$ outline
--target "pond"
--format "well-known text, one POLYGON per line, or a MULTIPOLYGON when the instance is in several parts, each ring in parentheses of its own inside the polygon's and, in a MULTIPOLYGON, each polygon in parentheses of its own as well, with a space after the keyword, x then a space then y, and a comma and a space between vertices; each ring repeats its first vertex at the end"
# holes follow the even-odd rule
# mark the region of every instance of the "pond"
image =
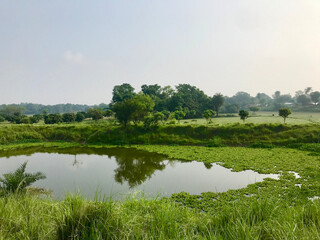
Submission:
POLYGON ((18 151, 6 152, 0 153, 0 174, 11 172, 18 168, 23 162, 28 161, 26 172, 42 172, 48 177, 35 183, 34 186, 47 188, 53 190, 53 197, 57 199, 62 199, 66 193, 76 193, 79 191, 84 195, 93 199, 97 192, 100 196, 110 197, 113 199, 120 199, 124 197, 128 194, 137 191, 141 191, 145 193, 147 197, 164 196, 169 196, 173 193, 184 191, 193 194, 198 194, 209 191, 216 192, 222 192, 231 189, 237 189, 245 187, 249 184, 261 181, 266 177, 277 178, 279 175, 271 174, 260 174, 250 170, 239 172, 234 172, 217 164, 205 164, 200 162, 194 161, 169 160, 163 155, 133 149, 123 148, 68 148, 62 149, 44 148, 29 148, 18 151))

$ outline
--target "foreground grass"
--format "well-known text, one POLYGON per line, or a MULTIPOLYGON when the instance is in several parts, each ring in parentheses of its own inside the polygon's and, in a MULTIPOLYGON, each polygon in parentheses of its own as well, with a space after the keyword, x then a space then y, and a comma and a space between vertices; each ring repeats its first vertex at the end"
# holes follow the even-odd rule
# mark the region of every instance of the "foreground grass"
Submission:
POLYGON ((0 199, 0 239, 7 239, 319 239, 320 235, 319 227, 320 221, 320 202, 316 201, 301 205, 290 207, 283 206, 279 201, 273 198, 262 200, 254 200, 244 203, 235 203, 218 211, 209 213, 201 213, 195 210, 180 206, 173 202, 166 199, 160 199, 146 200, 142 198, 130 198, 122 202, 100 201, 89 201, 77 196, 69 196, 63 201, 53 201, 49 199, 41 199, 37 197, 12 195, 0 199))

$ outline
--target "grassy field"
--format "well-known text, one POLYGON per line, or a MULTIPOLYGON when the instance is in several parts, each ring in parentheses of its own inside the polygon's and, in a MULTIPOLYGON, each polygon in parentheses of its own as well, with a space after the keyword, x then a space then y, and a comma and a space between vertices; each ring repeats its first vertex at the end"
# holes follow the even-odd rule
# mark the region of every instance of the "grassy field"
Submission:
MULTIPOLYGON (((283 124, 283 118, 279 116, 277 112, 258 112, 254 113, 250 112, 250 117, 244 121, 247 123, 260 124, 283 124)), ((286 124, 301 124, 320 123, 320 113, 308 112, 293 112, 286 120, 286 124)), ((231 114, 234 116, 225 117, 224 118, 225 114, 221 114, 220 118, 213 118, 211 125, 221 125, 239 123, 244 123, 237 114, 231 114)), ((195 119, 191 120, 182 120, 181 122, 184 124, 207 124, 206 119, 195 119)))
MULTIPOLYGON (((255 112, 257 113, 250 112, 249 118, 245 121, 246 123, 261 124, 283 124, 283 118, 279 116, 277 112, 255 112)), ((320 112, 293 112, 286 120, 286 124, 292 124, 290 125, 301 124, 311 124, 313 123, 320 124, 320 112)), ((221 126, 227 124, 243 123, 238 114, 234 113, 235 114, 220 114, 220 116, 212 119, 212 123, 209 125, 219 125, 221 126)), ((78 125, 90 125, 95 124, 108 125, 112 126, 117 124, 116 120, 111 118, 105 118, 96 122, 91 120, 86 120, 80 123, 75 123, 78 125)), ((183 125, 189 124, 194 125, 207 125, 207 121, 203 118, 198 119, 189 119, 181 120, 179 124, 183 125)), ((0 127, 3 126, 10 125, 9 121, 0 123, 0 127)), ((38 122, 40 123, 34 124, 35 126, 44 125, 43 121, 38 122)))

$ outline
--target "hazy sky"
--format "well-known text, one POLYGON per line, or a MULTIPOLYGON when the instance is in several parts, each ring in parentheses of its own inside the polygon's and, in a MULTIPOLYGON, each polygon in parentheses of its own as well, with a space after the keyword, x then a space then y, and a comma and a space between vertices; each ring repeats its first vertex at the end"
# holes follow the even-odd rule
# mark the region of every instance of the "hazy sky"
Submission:
POLYGON ((291 93, 310 86, 315 90, 320 90, 320 0, 314 0, 126 0, 86 0, 56 0, 52 1, 34 0, 0 0, 0 103, 11 103, 30 102, 46 104, 67 103, 95 104, 111 102, 113 85, 129 83, 139 91, 142 84, 176 85, 180 83, 188 83, 196 86, 210 96, 218 92, 230 96, 239 91, 246 91, 253 95, 260 91, 271 95, 274 91, 279 90, 283 93, 291 93))

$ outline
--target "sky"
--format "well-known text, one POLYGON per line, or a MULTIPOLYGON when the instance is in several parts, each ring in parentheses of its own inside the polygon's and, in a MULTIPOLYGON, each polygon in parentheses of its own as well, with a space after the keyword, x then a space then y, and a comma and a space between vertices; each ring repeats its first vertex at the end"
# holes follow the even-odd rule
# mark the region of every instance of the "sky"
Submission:
POLYGON ((150 0, 67 0, 44 1, 40 0, 0 0, 0 104, 27 102, 46 104, 68 103, 89 104, 110 103, 113 86, 129 82, 138 92, 143 84, 169 85, 173 87, 179 84, 186 83, 197 87, 210 96, 218 92, 230 97, 239 91, 245 91, 254 96, 260 91, 271 95, 278 90, 284 94, 311 87, 320 92, 320 0, 150 0))

